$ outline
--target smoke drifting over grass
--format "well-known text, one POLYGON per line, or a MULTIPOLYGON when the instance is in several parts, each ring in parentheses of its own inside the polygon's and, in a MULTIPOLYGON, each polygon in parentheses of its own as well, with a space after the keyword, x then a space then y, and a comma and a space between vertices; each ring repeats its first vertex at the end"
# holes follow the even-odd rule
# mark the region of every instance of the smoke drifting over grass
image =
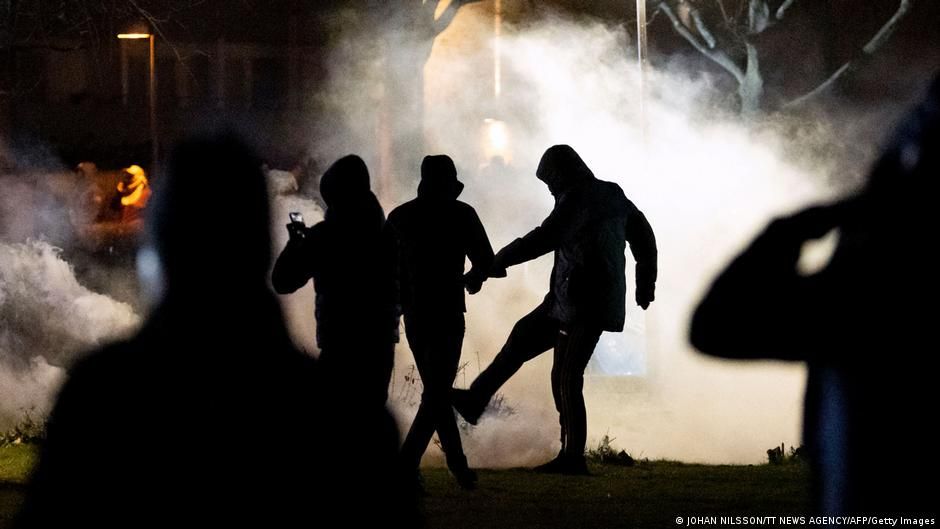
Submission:
POLYGON ((9 244, 0 242, 0 430, 19 419, 25 411, 35 410, 39 416, 45 411, 64 373, 62 368, 68 366, 81 352, 128 334, 137 326, 139 319, 130 306, 89 290, 78 282, 70 265, 63 260, 55 248, 44 242, 32 242, 9 244))

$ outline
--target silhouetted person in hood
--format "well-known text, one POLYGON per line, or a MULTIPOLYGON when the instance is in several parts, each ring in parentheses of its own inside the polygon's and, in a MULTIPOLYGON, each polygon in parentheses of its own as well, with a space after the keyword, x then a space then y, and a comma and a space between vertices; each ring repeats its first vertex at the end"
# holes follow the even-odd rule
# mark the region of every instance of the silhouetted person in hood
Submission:
POLYGON ((321 352, 319 359, 329 381, 336 386, 341 398, 381 406, 385 405, 398 335, 399 321, 396 250, 394 238, 385 229, 384 212, 371 190, 368 170, 363 160, 354 154, 337 160, 320 179, 320 192, 327 206, 324 220, 309 228, 289 224, 290 238, 273 269, 272 280, 275 290, 282 294, 294 292, 312 278, 316 292, 317 341, 321 352))
POLYGON ((804 439, 813 466, 816 506, 823 514, 936 515, 935 481, 938 470, 934 433, 927 425, 936 414, 937 359, 931 345, 935 340, 935 312, 928 308, 938 296, 933 244, 938 177, 940 173, 940 78, 932 86, 926 100, 910 115, 871 172, 869 184, 861 193, 828 205, 811 207, 791 216, 775 220, 718 277, 695 312, 691 327, 691 342, 705 353, 730 358, 799 360, 807 362, 809 368, 805 402, 804 439), (830 259, 820 271, 798 271, 803 243, 818 238, 835 229, 839 240, 830 259))
POLYGON ((626 197, 618 184, 598 180, 574 150, 566 145, 557 145, 546 150, 535 175, 547 185, 556 202, 553 211, 541 225, 499 251, 494 260, 494 275, 502 275, 506 267, 529 261, 554 251, 554 264, 549 292, 542 303, 515 325, 507 341, 490 366, 479 375, 468 390, 454 390, 455 407, 470 423, 476 423, 492 396, 525 362, 554 347, 554 362, 551 376, 554 401, 560 416, 561 450, 557 458, 537 469, 541 471, 585 475, 586 413, 582 392, 584 371, 602 331, 622 331, 625 318, 625 245, 628 241, 636 262, 636 303, 645 310, 653 300, 657 268, 657 253, 654 235, 644 215, 626 197))
POLYGON ((465 329, 465 288, 472 294, 478 292, 492 263, 493 251, 484 228, 473 208, 457 199, 462 190, 453 161, 446 155, 424 157, 417 198, 400 206, 389 214, 389 224, 394 228, 400 243, 401 294, 407 338, 423 383, 421 405, 402 447, 403 465, 407 472, 416 472, 434 430, 438 432, 449 469, 462 487, 473 488, 477 478, 467 465, 450 398, 450 390, 457 373, 465 329), (464 275, 465 260, 469 257, 472 269, 464 275))
POLYGON ((348 426, 323 402, 322 378, 316 361, 296 349, 287 335, 279 307, 265 280, 270 261, 269 204, 259 160, 239 140, 223 136, 188 141, 176 147, 165 176, 157 179, 148 219, 149 241, 140 258, 145 280, 158 303, 136 336, 92 353, 73 367, 48 420, 48 432, 19 523, 24 527, 198 527, 323 525, 338 514, 370 523, 372 508, 396 515, 396 505, 408 505, 392 495, 396 489, 397 435, 392 418, 383 410, 361 418, 356 435, 367 438, 369 444, 337 437, 337 428, 348 426), (206 181, 220 182, 208 204, 203 191, 206 181), (347 449, 361 459, 337 461, 336 454, 347 449), (360 498, 369 498, 370 510, 351 508, 361 503, 360 498))

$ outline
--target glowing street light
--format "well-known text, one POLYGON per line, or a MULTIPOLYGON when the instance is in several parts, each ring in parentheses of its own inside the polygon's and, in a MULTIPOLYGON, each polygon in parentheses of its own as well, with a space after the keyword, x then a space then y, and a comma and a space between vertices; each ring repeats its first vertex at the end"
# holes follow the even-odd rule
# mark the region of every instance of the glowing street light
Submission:
POLYGON ((511 162, 510 137, 508 127, 505 122, 491 118, 486 118, 484 121, 484 142, 483 147, 485 159, 490 160, 496 158, 500 158, 505 163, 511 162))
MULTIPOLYGON (((118 34, 117 38, 121 40, 143 40, 145 39, 149 41, 149 68, 148 85, 150 134, 152 147, 151 174, 157 174, 159 152, 158 129, 156 111, 156 103, 157 99, 156 88, 155 53, 155 36, 152 32, 134 31, 132 32, 118 34)), ((124 81, 126 91, 126 77, 124 81)), ((125 71, 123 75, 127 75, 125 71)))

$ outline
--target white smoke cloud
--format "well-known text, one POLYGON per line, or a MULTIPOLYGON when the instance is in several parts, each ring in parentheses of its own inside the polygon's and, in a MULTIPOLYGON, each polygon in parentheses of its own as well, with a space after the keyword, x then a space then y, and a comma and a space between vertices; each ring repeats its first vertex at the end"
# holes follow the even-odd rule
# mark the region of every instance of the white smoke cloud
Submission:
POLYGON ((139 318, 130 306, 89 290, 79 283, 71 266, 61 258, 59 250, 44 241, 30 241, 25 243, 0 243, 0 427, 7 426, 31 408, 44 411, 61 378, 63 370, 82 352, 129 334, 139 324, 139 318))

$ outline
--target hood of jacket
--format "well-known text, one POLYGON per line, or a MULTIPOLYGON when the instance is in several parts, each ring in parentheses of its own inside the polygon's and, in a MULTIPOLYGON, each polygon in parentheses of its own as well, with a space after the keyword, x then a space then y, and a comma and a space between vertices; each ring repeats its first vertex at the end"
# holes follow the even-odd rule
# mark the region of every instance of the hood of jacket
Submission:
POLYGON ((594 175, 574 149, 567 145, 555 145, 546 150, 541 159, 536 174, 537 178, 546 184, 553 196, 557 198, 568 190, 595 179, 594 175))

